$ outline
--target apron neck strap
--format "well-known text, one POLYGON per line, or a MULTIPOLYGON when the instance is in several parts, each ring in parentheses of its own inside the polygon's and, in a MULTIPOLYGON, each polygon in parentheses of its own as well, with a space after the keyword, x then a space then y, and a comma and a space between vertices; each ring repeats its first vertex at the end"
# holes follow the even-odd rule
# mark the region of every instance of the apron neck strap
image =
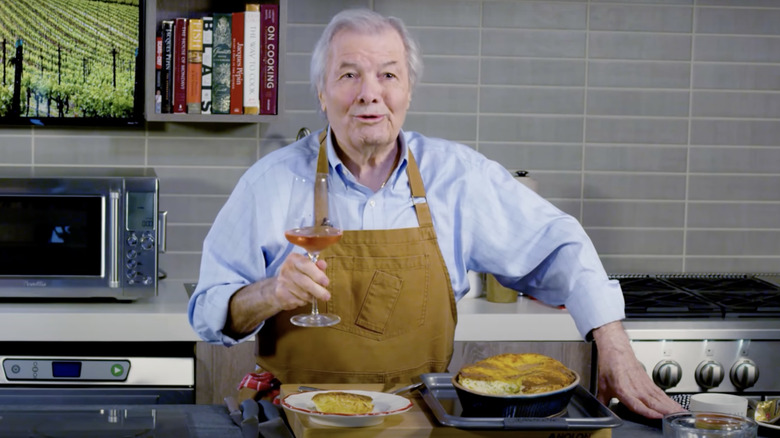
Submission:
POLYGON ((319 141, 320 147, 318 157, 316 173, 328 173, 327 150, 327 141, 326 141, 328 129, 327 125, 319 135, 319 141))

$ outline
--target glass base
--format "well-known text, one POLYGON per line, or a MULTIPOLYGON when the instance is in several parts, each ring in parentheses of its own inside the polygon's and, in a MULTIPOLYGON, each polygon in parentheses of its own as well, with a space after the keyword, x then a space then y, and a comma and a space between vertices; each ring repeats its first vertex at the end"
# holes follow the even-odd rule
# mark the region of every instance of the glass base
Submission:
POLYGON ((297 326, 308 327, 326 327, 338 324, 341 320, 338 315, 330 314, 313 314, 304 314, 296 315, 290 318, 291 323, 297 326))

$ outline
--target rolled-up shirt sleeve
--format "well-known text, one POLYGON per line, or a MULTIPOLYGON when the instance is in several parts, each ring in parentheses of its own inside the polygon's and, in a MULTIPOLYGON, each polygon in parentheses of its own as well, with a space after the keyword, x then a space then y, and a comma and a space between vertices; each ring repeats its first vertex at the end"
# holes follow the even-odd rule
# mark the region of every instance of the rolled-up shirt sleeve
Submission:
POLYGON ((625 317, 623 296, 618 281, 609 279, 591 240, 577 219, 564 212, 515 179, 504 167, 466 147, 430 139, 421 147, 413 147, 418 138, 411 138, 410 143, 415 151, 421 150, 420 168, 425 182, 438 239, 453 281, 456 300, 466 294, 467 271, 490 273, 503 285, 532 296, 550 305, 566 307, 584 340, 592 329, 625 317))
MULTIPOLYGON (((486 272, 494 272, 498 281, 548 304, 558 306, 563 305, 569 311, 583 339, 593 329, 610 322, 624 318, 624 304, 622 292, 617 281, 609 279, 592 242, 579 222, 530 190, 512 179, 512 182, 501 182, 493 190, 507 194, 491 198, 499 200, 490 208, 484 208, 474 214, 476 223, 485 223, 473 226, 473 232, 479 235, 473 245, 480 247, 474 253, 486 255, 492 252, 500 257, 488 255, 486 259, 489 266, 486 272)), ((487 194, 482 194, 479 199, 488 199, 487 194)), ((484 182, 478 191, 485 191, 484 182)))
MULTIPOLYGON (((259 172, 252 172, 241 178, 226 203, 220 211, 204 241, 199 280, 195 291, 189 301, 188 314, 190 324, 198 335, 206 342, 229 346, 252 338, 262 327, 262 323, 253 331, 236 340, 223 331, 229 312, 229 305, 232 295, 241 288, 274 274, 275 265, 266 259, 266 253, 272 253, 276 256, 285 248, 279 215, 270 214, 268 206, 271 199, 257 200, 252 186, 265 182, 248 179, 250 175, 255 175, 259 172)), ((286 204, 276 204, 275 210, 286 204)), ((269 189, 269 196, 273 196, 274 191, 269 189)))

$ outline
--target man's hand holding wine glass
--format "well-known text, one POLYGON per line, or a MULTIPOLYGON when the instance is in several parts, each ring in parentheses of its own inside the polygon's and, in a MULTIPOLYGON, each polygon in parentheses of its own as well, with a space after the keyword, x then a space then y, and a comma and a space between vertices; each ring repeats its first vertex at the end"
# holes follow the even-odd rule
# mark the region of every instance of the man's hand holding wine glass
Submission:
POLYGON ((315 299, 322 301, 327 301, 332 297, 327 288, 329 280, 325 273, 327 263, 322 259, 313 264, 306 254, 291 253, 284 262, 276 279, 275 296, 282 310, 291 310, 310 303, 315 299))

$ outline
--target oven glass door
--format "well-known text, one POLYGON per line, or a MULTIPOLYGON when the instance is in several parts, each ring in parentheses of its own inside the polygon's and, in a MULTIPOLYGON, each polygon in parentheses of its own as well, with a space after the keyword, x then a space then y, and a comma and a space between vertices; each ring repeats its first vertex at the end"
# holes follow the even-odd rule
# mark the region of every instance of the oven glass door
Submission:
POLYGON ((104 256, 105 228, 105 198, 98 195, 90 196, 49 195, 17 196, 0 195, 0 277, 103 277, 105 270, 104 256))

